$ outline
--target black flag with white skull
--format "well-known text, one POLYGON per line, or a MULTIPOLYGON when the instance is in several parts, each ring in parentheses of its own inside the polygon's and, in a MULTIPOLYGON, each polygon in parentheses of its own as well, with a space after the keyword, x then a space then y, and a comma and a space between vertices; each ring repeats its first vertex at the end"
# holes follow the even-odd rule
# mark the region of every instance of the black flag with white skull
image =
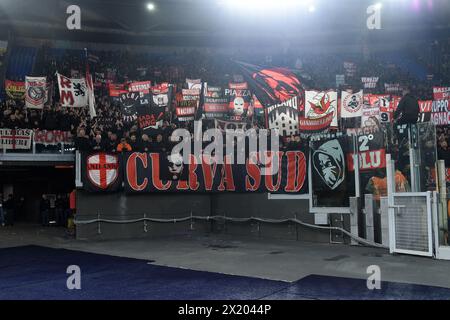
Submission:
POLYGON ((346 136, 342 136, 336 138, 319 140, 311 142, 311 153, 312 187, 313 195, 317 200, 316 206, 331 207, 349 207, 349 196, 354 195, 355 188, 353 179, 349 178, 346 157, 350 144, 350 139, 346 136))
POLYGON ((121 111, 124 123, 129 123, 134 121, 137 119, 138 115, 138 108, 140 105, 140 93, 138 92, 128 92, 124 93, 119 94, 119 100, 121 107, 121 111))

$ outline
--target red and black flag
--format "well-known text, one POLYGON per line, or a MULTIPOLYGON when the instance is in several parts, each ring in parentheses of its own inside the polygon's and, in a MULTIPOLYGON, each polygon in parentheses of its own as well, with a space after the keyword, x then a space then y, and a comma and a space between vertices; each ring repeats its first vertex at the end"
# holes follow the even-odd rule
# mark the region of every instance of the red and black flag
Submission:
POLYGON ((295 74, 287 68, 275 67, 268 67, 266 68, 242 62, 236 61, 240 68, 245 79, 255 95, 263 106, 266 108, 270 106, 284 102, 295 96, 300 97, 300 101, 303 101, 304 89, 301 82, 295 74))

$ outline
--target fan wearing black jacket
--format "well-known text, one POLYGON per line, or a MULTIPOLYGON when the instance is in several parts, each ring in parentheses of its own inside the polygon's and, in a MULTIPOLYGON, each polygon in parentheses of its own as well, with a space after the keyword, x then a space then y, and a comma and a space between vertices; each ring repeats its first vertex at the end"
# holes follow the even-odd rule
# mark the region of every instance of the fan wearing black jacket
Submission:
POLYGON ((399 103, 397 108, 394 114, 395 124, 399 125, 404 124, 413 124, 417 123, 419 114, 419 106, 417 98, 411 94, 409 89, 403 89, 403 96, 399 103))

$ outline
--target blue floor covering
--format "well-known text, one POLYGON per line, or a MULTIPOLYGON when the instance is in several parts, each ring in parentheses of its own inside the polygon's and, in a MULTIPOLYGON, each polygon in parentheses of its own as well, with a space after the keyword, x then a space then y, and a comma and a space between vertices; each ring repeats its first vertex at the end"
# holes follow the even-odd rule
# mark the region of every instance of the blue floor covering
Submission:
POLYGON ((450 289, 420 285, 389 282, 382 282, 381 290, 367 290, 366 280, 314 275, 306 277, 292 283, 240 276, 227 275, 218 273, 198 271, 154 265, 144 260, 135 259, 35 246, 23 246, 10 248, 0 249, 0 300, 17 299, 111 299, 194 300, 275 299, 416 299, 450 299, 450 289), (69 290, 66 285, 67 277, 66 270, 68 265, 78 265, 81 270, 81 290, 69 290))

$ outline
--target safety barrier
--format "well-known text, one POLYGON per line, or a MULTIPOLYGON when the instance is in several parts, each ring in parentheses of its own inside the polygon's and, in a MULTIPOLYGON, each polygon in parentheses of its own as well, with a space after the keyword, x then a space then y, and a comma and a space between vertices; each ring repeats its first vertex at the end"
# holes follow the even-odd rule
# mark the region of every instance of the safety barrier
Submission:
POLYGON ((251 222, 251 221, 275 224, 288 223, 295 223, 306 227, 325 230, 333 230, 340 231, 359 243, 369 246, 387 249, 387 246, 367 240, 353 234, 342 228, 329 226, 320 226, 304 222, 296 218, 276 219, 260 218, 256 217, 238 218, 217 215, 211 216, 195 216, 191 214, 190 216, 169 219, 153 218, 148 217, 144 214, 142 218, 123 220, 103 219, 99 213, 96 219, 84 220, 75 220, 75 225, 84 225, 97 223, 98 227, 98 233, 101 234, 101 223, 126 224, 142 222, 144 223, 144 231, 147 232, 147 227, 146 222, 167 223, 176 223, 189 221, 193 222, 193 220, 210 221, 219 221, 242 222, 251 222))

